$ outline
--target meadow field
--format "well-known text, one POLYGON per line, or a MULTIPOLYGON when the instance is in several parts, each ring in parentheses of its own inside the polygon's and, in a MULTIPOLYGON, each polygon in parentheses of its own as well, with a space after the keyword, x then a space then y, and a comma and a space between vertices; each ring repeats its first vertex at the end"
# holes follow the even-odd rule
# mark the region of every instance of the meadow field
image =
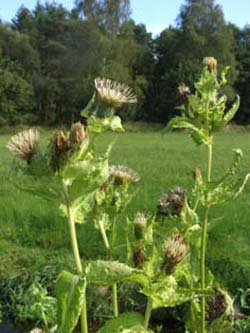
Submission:
MULTIPOLYGON (((0 302, 3 311, 15 317, 16 305, 21 289, 27 286, 32 277, 38 275, 52 291, 54 278, 61 269, 72 265, 67 223, 59 214, 56 208, 38 198, 17 189, 15 185, 20 177, 16 162, 4 146, 12 135, 9 133, 0 135, 0 152, 1 156, 0 173, 0 281, 0 302)), ((163 135, 161 131, 146 131, 144 132, 128 132, 121 134, 105 134, 96 138, 97 147, 105 150, 110 140, 114 139, 114 146, 111 155, 111 163, 126 165, 137 171, 141 175, 141 180, 136 186, 135 196, 128 208, 127 213, 132 218, 137 211, 143 210, 155 215, 158 198, 174 186, 179 185, 185 188, 192 203, 193 170, 198 167, 205 172, 206 153, 204 146, 195 146, 186 133, 168 133, 163 135)), ((237 200, 225 203, 218 208, 211 208, 210 219, 211 223, 209 232, 208 257, 209 266, 218 279, 234 294, 238 288, 246 289, 250 287, 250 244, 249 240, 250 230, 250 184, 248 184, 242 194, 237 200)), ((229 166, 232 160, 232 149, 237 148, 242 149, 244 157, 240 167, 239 184, 243 179, 245 174, 250 172, 250 133, 227 132, 217 135, 213 163, 214 167, 213 178, 220 177, 229 166)), ((102 256, 103 248, 99 233, 91 223, 77 226, 81 254, 87 258, 102 256)), ((47 142, 49 130, 41 129, 42 142, 47 142)), ((124 215, 118 223, 124 223, 124 215)), ((124 241, 121 234, 121 247, 124 241)))

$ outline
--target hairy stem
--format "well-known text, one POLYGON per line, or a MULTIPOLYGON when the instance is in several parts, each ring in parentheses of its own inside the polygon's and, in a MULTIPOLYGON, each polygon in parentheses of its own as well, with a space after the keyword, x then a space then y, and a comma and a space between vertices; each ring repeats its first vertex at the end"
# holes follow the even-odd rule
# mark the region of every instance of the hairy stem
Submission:
POLYGON ((117 288, 117 284, 115 282, 112 286, 112 297, 113 313, 114 317, 118 317, 119 315, 118 298, 117 288))
MULTIPOLYGON (((77 272, 81 275, 83 273, 83 269, 80 257, 77 239, 75 225, 75 223, 72 216, 70 202, 67 187, 63 181, 64 196, 67 209, 68 221, 70 233, 71 243, 74 256, 76 265, 77 272)), ((84 296, 82 311, 81 316, 81 333, 88 333, 87 313, 86 296, 84 296)))
MULTIPOLYGON (((206 253, 207 233, 208 219, 209 207, 207 206, 205 210, 204 220, 202 225, 201 238, 201 254, 200 271, 201 285, 201 289, 205 289, 206 287, 206 253)), ((201 300, 201 333, 206 333, 206 297, 202 295, 201 300)), ((211 182, 212 162, 212 139, 211 137, 211 142, 208 146, 208 154, 207 173, 207 183, 211 182)))
MULTIPOLYGON (((119 315, 118 298, 117 285, 115 282, 112 286, 112 299, 113 313, 114 317, 118 317, 119 315)), ((103 222, 102 220, 98 220, 98 224, 102 237, 104 244, 108 252, 110 252, 111 249, 110 246, 107 236, 106 231, 104 227, 103 222)))
POLYGON ((148 297, 146 310, 145 315, 144 325, 145 329, 148 329, 149 324, 152 310, 152 301, 150 297, 148 297))

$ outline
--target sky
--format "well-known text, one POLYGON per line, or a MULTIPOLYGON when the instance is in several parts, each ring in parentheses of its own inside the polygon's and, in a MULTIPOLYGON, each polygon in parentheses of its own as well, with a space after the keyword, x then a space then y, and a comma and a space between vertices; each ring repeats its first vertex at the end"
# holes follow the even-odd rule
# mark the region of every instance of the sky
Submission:
MULTIPOLYGON (((136 23, 144 23, 146 26, 148 31, 153 33, 154 36, 160 33, 163 29, 171 24, 174 25, 182 4, 184 3, 184 0, 131 0, 132 16, 136 23)), ((226 20, 231 22, 243 28, 245 24, 250 24, 250 0, 219 0, 215 1, 222 6, 225 17, 226 20)), ((18 9, 22 4, 30 9, 34 8, 37 0, 0 0, 0 18, 4 21, 11 21, 18 9)), ((71 9, 74 3, 74 0, 57 0, 56 3, 62 3, 66 8, 71 9)), ((53 0, 46 0, 49 2, 53 2, 53 0)), ((42 4, 45 0, 41 0, 42 4)))

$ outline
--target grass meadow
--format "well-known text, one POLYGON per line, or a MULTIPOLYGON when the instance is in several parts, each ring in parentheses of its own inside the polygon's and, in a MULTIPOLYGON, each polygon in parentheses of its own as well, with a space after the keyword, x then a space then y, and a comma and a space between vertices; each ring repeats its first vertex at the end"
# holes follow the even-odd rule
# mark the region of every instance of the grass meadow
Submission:
MULTIPOLYGON (((1 158, 0 169, 0 280, 5 281, 20 278, 25 279, 26 270, 43 272, 46 279, 60 271, 65 265, 71 265, 71 256, 67 222, 59 214, 56 208, 38 198, 17 190, 13 183, 19 177, 15 162, 5 147, 5 145, 12 134, 1 134, 0 139, 0 154, 1 158)), ((206 151, 204 147, 197 147, 185 133, 169 133, 164 135, 159 131, 145 132, 127 132, 119 135, 109 134, 102 135, 96 138, 98 147, 105 151, 111 138, 115 140, 111 160, 113 164, 124 164, 136 170, 141 175, 141 180, 138 184, 135 196, 128 208, 127 214, 132 218, 136 211, 141 210, 155 213, 158 198, 171 187, 180 185, 187 189, 188 195, 192 202, 193 169, 198 166, 205 172, 206 151)), ((208 247, 208 259, 210 267, 220 280, 231 290, 250 287, 250 184, 248 184, 243 193, 236 201, 223 204, 220 208, 212 208, 210 215, 210 235, 208 247)), ((228 168, 232 160, 232 148, 241 148, 244 155, 239 174, 239 182, 243 179, 244 175, 250 171, 250 133, 243 133, 231 132, 219 134, 216 138, 213 165, 213 177, 219 177, 228 168)), ((98 232, 91 222, 84 225, 78 225, 79 245, 81 254, 88 258, 97 255, 101 256, 103 252, 103 246, 98 232)), ((49 131, 42 128, 41 133, 43 143, 49 138, 49 131)), ((121 217, 120 223, 124 223, 124 217, 121 217)))

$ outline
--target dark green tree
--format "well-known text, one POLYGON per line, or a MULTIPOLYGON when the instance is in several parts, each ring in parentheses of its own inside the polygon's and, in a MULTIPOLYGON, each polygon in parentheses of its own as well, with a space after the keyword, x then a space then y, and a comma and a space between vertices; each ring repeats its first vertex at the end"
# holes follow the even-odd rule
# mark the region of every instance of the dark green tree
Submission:
POLYGON ((240 111, 237 116, 237 121, 244 124, 250 124, 250 26, 246 25, 243 29, 240 29, 235 26, 233 27, 235 38, 235 50, 238 67, 237 67, 239 74, 237 79, 235 83, 235 87, 237 91, 241 97, 241 102, 240 111))
POLYGON ((155 102, 158 106, 156 115, 154 112, 154 118, 163 121, 172 117, 175 112, 174 107, 178 102, 176 91, 179 83, 184 82, 189 85, 196 80, 200 71, 202 59, 206 56, 213 56, 217 58, 220 65, 219 70, 226 65, 231 66, 230 77, 231 90, 236 77, 235 65, 236 65, 233 49, 234 45, 234 41, 232 31, 225 21, 221 7, 216 4, 214 0, 186 0, 186 2, 181 8, 180 14, 177 19, 177 28, 170 27, 163 31, 161 35, 156 42, 156 54, 158 61, 155 69, 154 88, 154 93, 158 92, 157 96, 152 108, 155 110, 155 102))

